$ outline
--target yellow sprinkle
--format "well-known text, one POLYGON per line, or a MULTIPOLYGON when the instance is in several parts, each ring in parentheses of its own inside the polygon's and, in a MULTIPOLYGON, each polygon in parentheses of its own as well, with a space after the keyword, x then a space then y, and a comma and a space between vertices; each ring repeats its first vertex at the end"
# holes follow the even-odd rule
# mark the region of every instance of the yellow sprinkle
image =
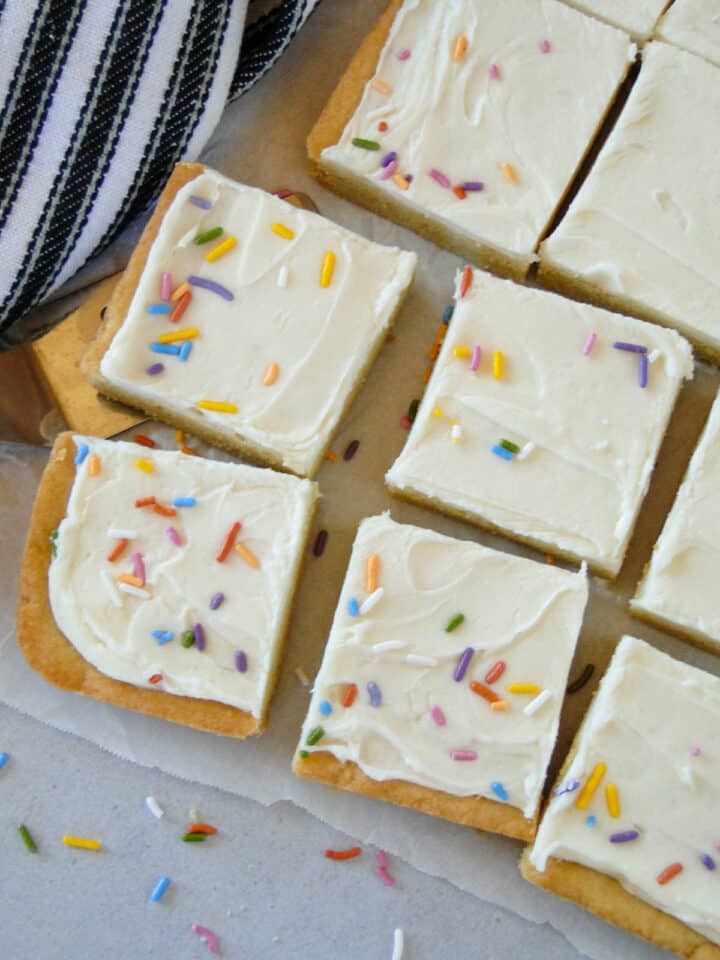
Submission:
POLYGON ((503 379, 504 357, 502 351, 496 350, 493 354, 493 375, 495 379, 503 379))
POLYGON ((410 184, 408 180, 400 174, 394 174, 392 180, 396 186, 403 190, 407 190, 410 184))
POLYGON ((188 282, 183 282, 171 293, 170 300, 174 302, 180 299, 185 293, 190 291, 190 286, 188 282))
POLYGON ((279 236, 287 240, 292 240, 295 236, 295 232, 282 223, 274 222, 271 227, 272 231, 279 236))
POLYGON ((268 386, 274 384, 277 379, 279 372, 279 365, 273 361, 268 365, 263 378, 263 385, 268 386))
POLYGON ((455 347, 453 350, 454 356, 458 358, 468 358, 471 354, 471 350, 466 347, 455 347))
POLYGON ((92 454, 89 458, 88 463, 88 471, 90 476, 97 476, 100 472, 100 461, 97 455, 92 454))
POLYGON ((197 401, 196 406, 206 410, 225 413, 235 413, 238 411, 238 407, 234 404, 228 402, 209 400, 200 400, 202 401, 197 401))
POLYGON ((171 331, 158 335, 157 342, 162 343, 170 343, 178 341, 182 341, 196 338, 199 334, 199 330, 195 328, 187 328, 178 330, 171 331))
POLYGON ((325 455, 324 459, 330 462, 334 463, 338 462, 338 455, 332 451, 328 451, 325 455))
POLYGON ((507 701, 503 700, 499 700, 491 703, 490 706, 491 710, 500 712, 508 710, 508 705, 507 701))
POLYGON ((460 61, 464 58, 467 51, 468 43, 467 37, 461 34, 457 36, 454 45, 452 55, 452 59, 455 61, 460 61))
POLYGON ((374 78, 371 83, 371 86, 377 91, 382 94, 388 95, 391 91, 391 87, 384 81, 378 78, 374 78))
POLYGON ((378 586, 379 557, 376 553, 372 553, 367 557, 366 568, 366 592, 370 594, 374 593, 378 586))
POLYGON ((151 462, 141 458, 137 458, 135 463, 136 468, 144 472, 149 473, 154 472, 154 466, 151 462))
POLYGON ((102 845, 100 841, 87 838, 65 835, 63 838, 63 842, 66 846, 77 847, 89 850, 97 851, 100 850, 102 845))
POLYGON ((185 440, 185 436, 183 430, 176 430, 175 435, 175 441, 179 444, 183 444, 185 440))
POLYGON ((122 573, 117 576, 117 581, 131 585, 140 588, 144 586, 142 579, 133 575, 125 573, 122 573))
POLYGON ((585 809, 589 804, 607 769, 605 763, 599 762, 596 766, 578 796, 575 805, 579 809, 585 809))
POLYGON ((243 558, 248 565, 256 569, 260 568, 260 562, 253 552, 242 543, 236 543, 235 548, 236 552, 243 558))
POLYGON ((332 281, 335 265, 336 258, 334 252, 330 251, 325 253, 321 269, 320 278, 320 286, 324 288, 329 287, 332 281))
POLYGON ((518 176, 516 171, 512 164, 506 162, 501 164, 501 168, 504 176, 507 181, 511 183, 518 183, 518 176))
POLYGON ((528 695, 540 693, 541 688, 539 685, 530 683, 517 683, 508 685, 507 689, 508 693, 522 695, 528 695))
POLYGON ((215 262, 227 253, 236 245, 237 241, 234 236, 229 236, 221 242, 206 254, 205 258, 207 262, 215 262))
POLYGON ((438 418, 442 417, 443 413, 442 409, 438 407, 437 407, 432 410, 434 417, 438 418))
POLYGON ((613 783, 608 783, 605 788, 605 793, 607 809, 610 817, 617 819, 620 815, 620 805, 618 787, 613 783))

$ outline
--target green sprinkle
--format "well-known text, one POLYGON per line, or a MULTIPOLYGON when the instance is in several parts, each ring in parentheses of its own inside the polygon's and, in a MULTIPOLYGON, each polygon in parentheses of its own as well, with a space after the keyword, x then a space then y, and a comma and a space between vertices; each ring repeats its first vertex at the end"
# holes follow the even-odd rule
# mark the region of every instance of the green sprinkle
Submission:
POLYGON ((464 622, 465 617, 463 613, 459 613, 450 619, 445 628, 445 631, 449 633, 453 631, 464 622))
POLYGON ((513 442, 503 438, 500 442, 500 446, 504 449, 508 451, 513 454, 518 454, 521 448, 513 442))
POLYGON ((57 556, 57 545, 58 529, 56 528, 51 531, 49 536, 49 540, 51 544, 52 556, 55 557, 57 556))
POLYGON ((25 825, 21 824, 18 828, 18 831, 25 844, 25 845, 30 853, 37 853, 37 847, 28 829, 25 825))
POLYGON ((380 149, 380 143, 373 140, 356 137, 352 139, 352 143, 354 146, 369 150, 375 151, 380 149))
POLYGON ((407 415, 410 422, 413 423, 416 417, 418 411, 419 405, 419 399, 413 399, 409 406, 407 415))
POLYGON ((204 842, 206 838, 206 835, 202 833, 187 833, 181 837, 184 842, 204 842))
POLYGON ((184 648, 188 648, 192 646, 194 642, 194 634, 192 630, 187 630, 183 632, 181 639, 181 643, 184 648))
POLYGON ((322 726, 317 726, 311 730, 307 737, 306 742, 308 745, 313 746, 324 736, 325 732, 322 726))
POLYGON ((299 751, 299 757, 302 759, 306 759, 309 755, 309 751, 303 749, 299 751))
POLYGON ((217 238, 223 234, 223 227, 218 226, 197 235, 192 242, 197 245, 201 245, 217 238))

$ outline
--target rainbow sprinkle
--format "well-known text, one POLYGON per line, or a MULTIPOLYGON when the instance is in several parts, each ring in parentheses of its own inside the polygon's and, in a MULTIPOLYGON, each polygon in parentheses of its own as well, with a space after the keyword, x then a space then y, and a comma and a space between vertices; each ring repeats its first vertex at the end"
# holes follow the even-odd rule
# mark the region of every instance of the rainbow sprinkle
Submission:
POLYGON ((381 180, 385 180, 389 179, 395 175, 398 167, 398 162, 396 159, 392 159, 387 165, 382 168, 379 178, 381 180))
POLYGON ((162 646, 174 640, 174 633, 169 630, 155 629, 151 631, 151 635, 156 641, 158 645, 162 646))
POLYGON ((168 538, 175 546, 182 546, 182 541, 180 535, 174 526, 169 526, 165 531, 168 538))
POLYGON ((202 245, 220 237, 223 233, 223 227, 217 226, 201 233, 197 234, 193 240, 194 245, 202 245))
POLYGON ((628 830, 611 834, 608 839, 612 843, 624 843, 636 840, 640 835, 637 830, 628 830))
POLYGON ((155 363, 150 365, 146 368, 146 374, 152 376, 157 375, 163 372, 165 368, 164 364, 160 362, 155 363))
POLYGON ((0 770, 4 768, 8 762, 10 758, 10 754, 6 752, 0 752, 0 770))
POLYGON ((491 79, 500 79, 500 69, 496 63, 491 63, 488 69, 488 73, 491 79))
POLYGON ((507 692, 516 695, 531 695, 539 693, 541 688, 537 684, 529 683, 514 683, 507 686, 507 692))
POLYGON ((262 382, 264 386, 272 386, 276 381, 279 374, 279 366, 277 362, 271 361, 267 367, 262 382))
POLYGON ((482 356, 482 351, 480 345, 475 345, 472 349, 470 363, 470 370, 475 373, 479 368, 482 356))
POLYGON ((465 619, 464 614, 460 613, 456 613, 448 622, 445 627, 445 632, 450 633, 452 632, 463 623, 465 619))
POLYGON ((705 867, 709 870, 714 871, 716 868, 715 859, 705 852, 700 855, 700 860, 705 867))
POLYGON ((141 458, 135 459, 135 467, 139 470, 146 473, 154 473, 154 465, 149 461, 141 458))
POLYGON ((551 690, 545 689, 540 692, 534 699, 523 708, 523 713, 527 716, 532 716, 546 703, 551 699, 552 695, 551 690))
POLYGON ((453 676, 454 682, 461 682, 463 679, 474 654, 474 648, 468 646, 461 655, 456 666, 453 676))
POLYGON ((86 443, 81 443, 78 447, 74 460, 74 464, 78 466, 82 464, 88 455, 89 453, 89 445, 86 443))
POLYGON ((171 276, 169 272, 163 272, 161 276, 160 291, 160 296, 163 301, 168 301, 170 297, 171 287, 171 276))
POLYGON ((172 499, 172 503, 173 507, 182 508, 195 507, 197 503, 196 498, 192 497, 177 497, 172 499))
POLYGON ((594 346, 597 339, 597 335, 594 331, 589 334, 587 339, 583 348, 582 352, 584 356, 588 356, 591 352, 594 346))
POLYGON ((212 208, 212 202, 204 198, 197 195, 192 195, 187 199, 193 204, 201 209, 208 210, 212 208))
POLYGON ((274 222, 271 226, 271 230, 277 235, 282 238, 288 240, 294 239, 295 235, 294 231, 282 223, 274 222))
POLYGON ((157 903, 162 899, 170 884, 170 877, 166 876, 162 876, 153 889, 149 901, 157 903))
POLYGON ((605 788, 605 792, 606 804, 609 816, 614 819, 620 818, 620 805, 618 787, 613 783, 608 783, 605 788))
POLYGON ((466 749, 456 749, 451 751, 451 757, 453 761, 462 762, 469 762, 477 760, 477 754, 474 750, 466 749))
POLYGON ((621 351, 630 352, 641 354, 647 354, 647 347, 633 343, 621 341, 615 341, 613 344, 613 348, 621 351))
POLYGON ((509 800, 509 796, 506 790, 502 784, 498 781, 491 782, 491 788, 496 795, 501 801, 506 802, 509 800))
POLYGON ((22 823, 18 828, 18 832, 22 839, 27 849, 31 853, 37 853, 37 847, 35 842, 27 827, 22 823))
POLYGON ((410 58, 411 52, 409 48, 405 48, 397 52, 396 57, 399 61, 404 61, 410 58))
POLYGON ((672 864, 671 864, 662 871, 656 878, 658 884, 663 885, 667 884, 683 870, 683 865, 677 862, 672 864))
POLYGON ((234 301, 234 294, 229 290, 213 280, 193 275, 188 276, 188 282, 193 286, 199 287, 211 291, 227 301, 234 301))
POLYGON ((348 612, 350 616, 355 617, 359 616, 359 605, 357 600, 355 597, 351 597, 348 601, 348 612))
POLYGON ((432 718, 436 725, 440 726, 444 726, 446 723, 446 718, 444 713, 440 707, 435 705, 430 708, 430 713, 432 718))
POLYGON ((513 165, 508 162, 504 162, 501 164, 501 168, 504 178, 509 182, 515 184, 518 182, 518 175, 513 165))
POLYGON ((147 307, 147 312, 152 315, 161 314, 166 314, 170 312, 169 304, 165 303, 161 303, 157 304, 152 304, 147 307))
POLYGON ((214 594, 210 602, 209 606, 211 610, 217 610, 222 604, 225 598, 223 592, 219 592, 214 594))
POLYGON ((336 259, 335 253, 331 251, 327 251, 324 256, 321 268, 320 277, 320 285, 323 289, 329 287, 332 281, 335 267, 336 259))
POLYGON ((498 380, 503 378, 504 368, 504 356, 502 351, 496 350, 493 354, 493 377, 498 380))
POLYGON ((205 255, 206 262, 212 263, 215 262, 224 256, 237 245, 237 239, 233 236, 229 236, 205 255))
POLYGON ((457 62, 463 60, 466 54, 468 46, 468 40, 466 36, 461 34, 456 37, 453 47, 452 59, 457 62))
POLYGON ((495 444, 490 448, 492 453, 501 458, 507 461, 513 461, 513 456, 512 452, 506 449, 499 444, 495 444))
POLYGON ((486 684, 491 684, 497 681, 503 674, 506 668, 506 663, 501 660, 495 663, 488 671, 484 678, 486 684))
POLYGON ((245 673, 247 670, 247 656, 244 651, 238 650, 235 655, 235 665, 238 672, 245 673))
POLYGON ((480 181, 463 181, 460 185, 463 190, 467 192, 479 192, 484 190, 484 183, 480 181))
POLYGON ((157 342, 161 344, 171 344, 180 341, 190 340, 198 337, 200 332, 197 328, 187 328, 160 334, 157 338, 157 342))
POLYGON ((152 342, 150 345, 151 352, 169 355, 177 356, 181 353, 180 347, 168 344, 157 342, 152 342))
POLYGON ((99 851, 102 845, 101 842, 93 839, 68 835, 64 835, 62 839, 64 845, 74 847, 95 851, 99 851))
POLYGON ((428 171, 428 175, 436 181, 441 186, 448 189, 451 185, 449 178, 439 170, 435 168, 430 168, 428 171))
POLYGON ((319 741, 323 737, 325 732, 323 726, 317 726, 308 733, 306 740, 306 744, 310 746, 316 745, 319 741))
POLYGON ((192 931, 198 935, 207 945, 209 952, 214 953, 218 953, 219 947, 219 941, 215 934, 206 927, 196 924, 192 924, 191 927, 192 931))
POLYGON ((371 82, 372 88, 378 92, 384 95, 388 95, 391 91, 391 87, 384 81, 378 78, 374 78, 371 82))
POLYGON ((551 53, 551 43, 549 39, 545 38, 539 42, 539 48, 541 53, 546 54, 551 53))
POLYGON ((376 683, 372 681, 367 683, 367 688, 370 699, 370 705, 376 708, 380 706, 382 702, 382 695, 380 690, 376 683))
POLYGON ((325 716, 329 716, 332 712, 332 706, 329 701, 325 700, 320 702, 319 707, 320 712, 325 716))
POLYGON ((397 160, 397 156, 398 156, 396 151, 391 151, 384 155, 380 161, 380 166, 384 168, 388 167, 392 163, 397 160))
POLYGON ((225 413, 238 413, 238 408, 235 404, 223 401, 205 400, 196 401, 196 406, 209 411, 225 413))
POLYGON ((596 764, 596 765, 578 796, 575 803, 577 809, 584 809, 588 806, 602 779, 606 771, 607 767, 603 761, 596 764))
POLYGON ((260 569, 260 562, 255 554, 245 545, 241 543, 235 543, 235 550, 249 566, 255 569, 260 569))
POLYGON ((356 138, 352 138, 352 145, 367 150, 375 151, 380 149, 380 144, 376 141, 364 138, 354 137, 356 138))
POLYGON ((638 383, 641 388, 646 388, 648 381, 648 370, 649 364, 647 354, 641 354, 638 359, 638 383))
POLYGON ((206 644, 205 634, 203 626, 199 623, 196 623, 192 628, 194 643, 196 648, 201 652, 205 650, 206 644))

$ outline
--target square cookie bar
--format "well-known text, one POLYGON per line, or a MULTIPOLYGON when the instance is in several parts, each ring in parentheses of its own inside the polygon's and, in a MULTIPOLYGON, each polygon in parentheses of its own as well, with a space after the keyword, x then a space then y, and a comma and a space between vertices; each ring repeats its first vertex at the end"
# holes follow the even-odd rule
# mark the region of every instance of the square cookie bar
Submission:
POLYGON ((262 731, 279 664, 283 639, 317 493, 316 483, 268 470, 127 444, 65 434, 57 439, 35 503, 21 571, 21 596, 18 609, 18 642, 31 666, 52 683, 97 699, 209 731, 241 737, 262 731))
POLYGON ((572 573, 408 525, 396 524, 387 514, 361 522, 292 769, 301 776, 413 808, 452 821, 519 838, 530 838, 534 833, 541 793, 554 744, 568 675, 588 596, 586 572, 572 573))
POLYGON ((373 243, 313 213, 197 165, 178 165, 109 305, 105 326, 83 364, 90 380, 100 391, 229 450, 304 476, 315 473, 343 415, 368 372, 412 281, 416 255, 373 243))
POLYGON ((658 25, 657 36, 667 42, 703 57, 716 65, 720 65, 720 8, 716 0, 674 0, 670 8, 658 25))
POLYGON ((430 0, 392 1, 357 53, 309 137, 308 149, 317 177, 331 189, 487 268, 522 279, 535 256, 535 251, 606 114, 636 52, 627 36, 554 0, 456 0, 440 3, 430 0))
POLYGON ((621 640, 579 732, 543 816, 533 847, 523 857, 521 868, 525 879, 580 905, 608 921, 685 958, 720 960, 720 836, 717 813, 720 802, 720 761, 716 736, 720 725, 720 679, 669 657, 629 635, 621 640))
POLYGON ((655 41, 645 48, 639 76, 615 127, 559 226, 541 246, 540 282, 562 292, 674 327, 693 341, 701 354, 720 362, 720 315, 716 307, 720 280, 720 232, 717 228, 717 211, 720 206, 720 125, 709 120, 720 115, 720 70, 695 56, 655 41))
POLYGON ((676 332, 466 269, 459 275, 454 313, 444 343, 405 447, 385 477, 391 492, 576 561, 586 560, 597 572, 611 577, 618 574, 681 382, 693 373, 691 348, 676 332))
POLYGON ((671 0, 611 0, 562 0, 571 6, 616 27, 625 30, 640 42, 646 41, 651 34, 660 16, 671 0))
POLYGON ((654 550, 631 607, 632 614, 683 636, 713 651, 720 651, 720 597, 717 591, 716 578, 720 563, 720 394, 715 401, 703 434, 690 462, 687 472, 654 550))

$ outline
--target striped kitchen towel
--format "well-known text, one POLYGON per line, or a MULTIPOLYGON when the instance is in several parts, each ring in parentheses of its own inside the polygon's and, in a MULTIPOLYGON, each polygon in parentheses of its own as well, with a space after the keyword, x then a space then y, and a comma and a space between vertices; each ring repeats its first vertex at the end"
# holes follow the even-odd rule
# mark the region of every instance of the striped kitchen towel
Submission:
POLYGON ((23 319, 30 309, 52 295, 89 260, 104 250, 121 230, 156 198, 176 162, 198 156, 216 125, 227 101, 243 94, 274 64, 319 0, 40 0, 0 0, 0 350, 21 342, 29 335, 23 319))

